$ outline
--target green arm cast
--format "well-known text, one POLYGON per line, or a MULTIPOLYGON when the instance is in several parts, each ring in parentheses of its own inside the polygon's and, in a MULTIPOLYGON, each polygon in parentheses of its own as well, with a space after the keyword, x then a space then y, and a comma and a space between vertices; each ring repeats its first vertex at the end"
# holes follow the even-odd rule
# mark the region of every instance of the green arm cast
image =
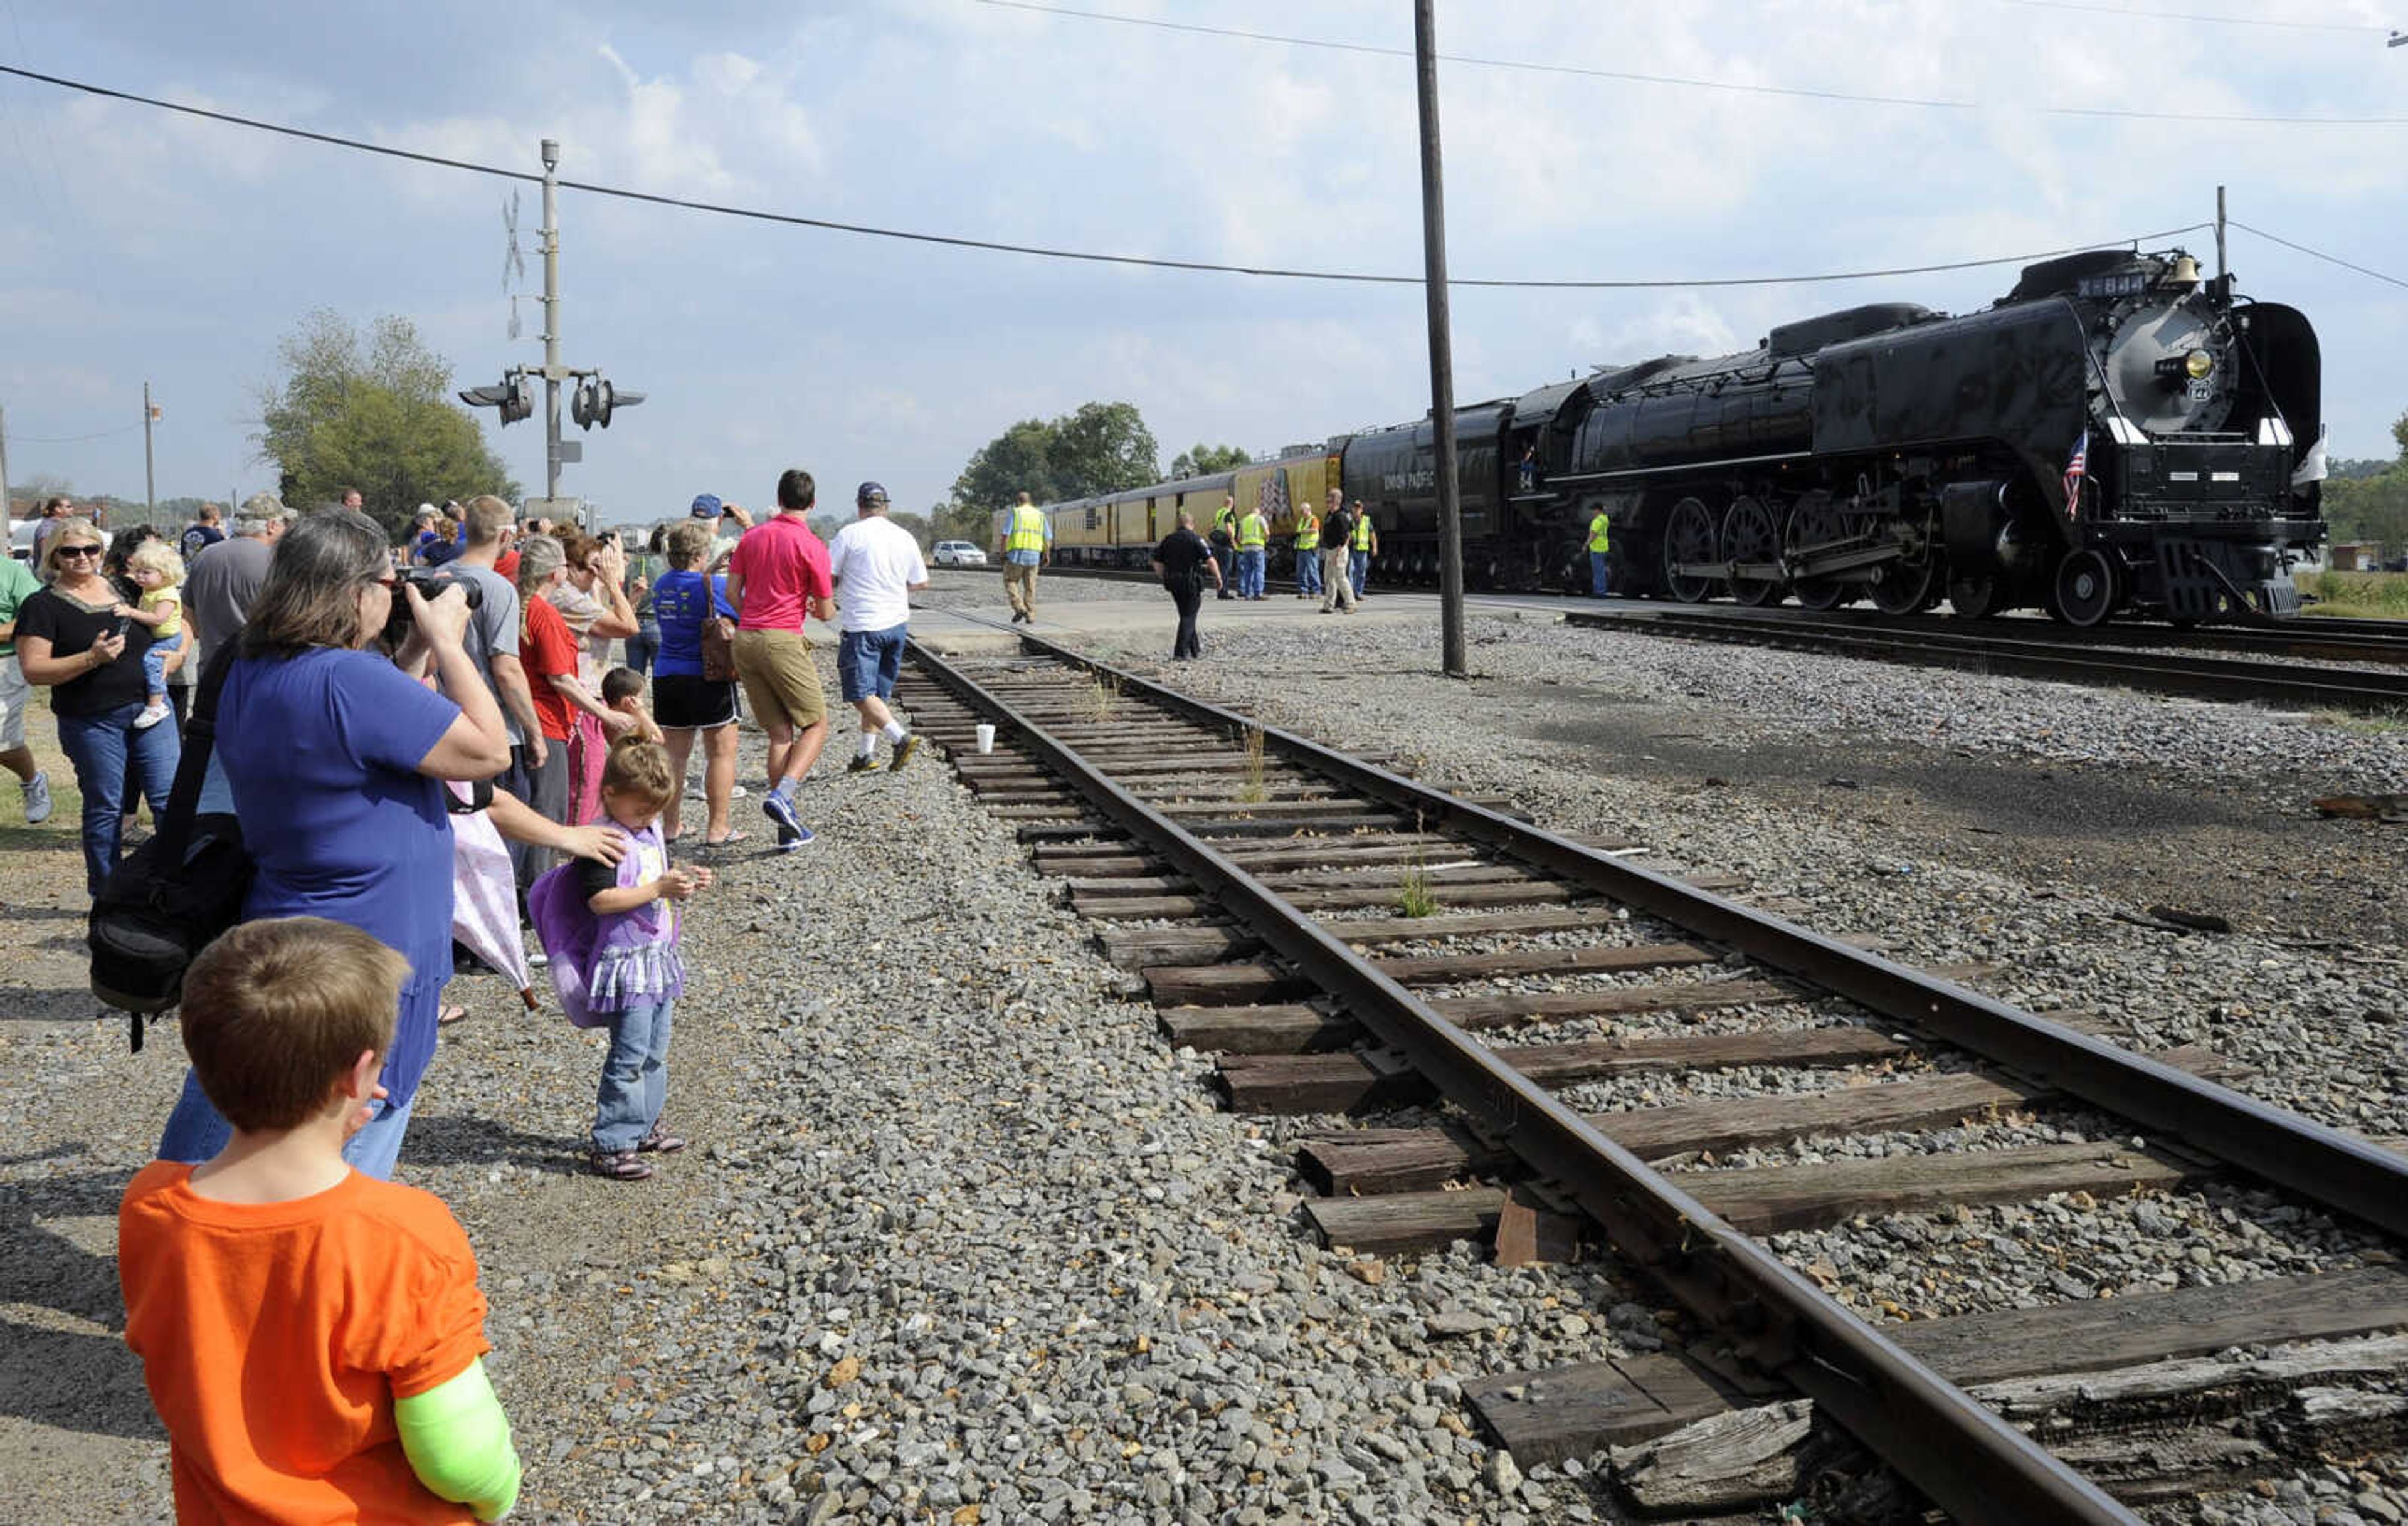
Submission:
POLYGON ((404 1452, 415 1474, 430 1491, 446 1500, 469 1505, 482 1522, 495 1521, 506 1516, 515 1504, 521 1481, 522 1466, 511 1444, 508 1419, 479 1359, 453 1378, 423 1393, 394 1401, 395 1420, 404 1452))

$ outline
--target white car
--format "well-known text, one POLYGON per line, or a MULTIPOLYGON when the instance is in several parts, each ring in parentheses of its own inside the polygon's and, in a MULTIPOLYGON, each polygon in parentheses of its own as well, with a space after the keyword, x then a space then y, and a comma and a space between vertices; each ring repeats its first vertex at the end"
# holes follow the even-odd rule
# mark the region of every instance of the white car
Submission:
POLYGON ((985 554, 975 543, 960 540, 944 540, 937 543, 933 551, 932 559, 935 565, 954 567, 983 566, 988 562, 985 554))

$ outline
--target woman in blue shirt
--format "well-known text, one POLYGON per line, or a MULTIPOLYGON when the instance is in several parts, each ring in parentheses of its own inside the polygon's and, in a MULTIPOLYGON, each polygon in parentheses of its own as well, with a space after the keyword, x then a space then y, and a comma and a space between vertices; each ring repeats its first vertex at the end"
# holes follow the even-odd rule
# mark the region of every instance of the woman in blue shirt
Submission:
MULTIPOLYGON (((443 780, 477 780, 500 773, 510 756, 499 706, 462 644, 469 612, 457 588, 431 602, 407 588, 411 629, 394 660, 368 649, 389 623, 396 581, 382 531, 361 512, 329 508, 296 522, 279 542, 219 701, 216 742, 256 875, 244 905, 245 920, 308 915, 341 921, 366 931, 410 962, 393 1042, 383 1062, 377 1115, 345 1148, 351 1163, 371 1177, 390 1176, 421 1080, 435 1049, 439 992, 452 976, 452 844, 443 780), (456 704, 423 682, 429 661, 456 704)), ((228 1130, 189 1075, 159 1149, 163 1160, 205 1161, 223 1147, 228 1130)))
MULTIPOLYGON (((706 618, 736 619, 736 611, 725 597, 725 577, 695 571, 710 552, 712 523, 690 518, 672 526, 664 536, 663 553, 669 568, 652 584, 652 604, 660 632, 652 678, 654 720, 662 729, 676 776, 682 781, 697 731, 703 738, 705 755, 706 841, 715 845, 742 839, 742 831, 730 828, 729 812, 737 763, 737 682, 705 679, 702 657, 702 627, 706 618)), ((663 831, 669 839, 680 836, 682 787, 666 809, 663 831)))

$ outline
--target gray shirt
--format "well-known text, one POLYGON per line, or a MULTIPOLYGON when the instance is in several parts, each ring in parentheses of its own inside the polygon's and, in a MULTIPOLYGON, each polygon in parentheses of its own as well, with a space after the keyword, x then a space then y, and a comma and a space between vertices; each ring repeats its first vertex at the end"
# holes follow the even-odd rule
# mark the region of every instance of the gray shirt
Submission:
POLYGON ((453 560, 439 571, 476 584, 481 591, 480 604, 473 610, 464 637, 464 647, 502 711, 510 742, 514 747, 524 743, 519 722, 500 694, 490 663, 494 655, 519 655, 521 599, 515 586, 490 568, 453 560))
POLYGON ((246 621, 248 608, 263 584, 272 560, 273 548, 258 537, 234 536, 207 548, 191 562, 182 592, 187 618, 198 628, 199 638, 186 666, 195 681, 217 648, 238 634, 246 621))

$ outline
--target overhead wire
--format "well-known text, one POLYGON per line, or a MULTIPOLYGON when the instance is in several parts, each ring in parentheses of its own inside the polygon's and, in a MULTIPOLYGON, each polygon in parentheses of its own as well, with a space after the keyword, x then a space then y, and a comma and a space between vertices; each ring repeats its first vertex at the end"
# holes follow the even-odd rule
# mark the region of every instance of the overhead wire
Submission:
POLYGON ((2319 21, 2190 12, 2173 12, 2100 3, 2095 0, 2000 0, 2003 4, 2047 9, 2180 22, 2247 26, 2281 30, 2383 34, 2389 29, 2371 22, 2319 21))
POLYGON ((2403 279, 2254 227, 2237 220, 2229 220, 2229 226, 2321 261, 2403 289, 2408 289, 2408 279, 2403 279))
POLYGON ((138 421, 132 424, 93 434, 50 437, 24 435, 10 432, 5 435, 6 442, 12 445, 32 444, 58 444, 79 443, 128 434, 142 427, 142 422, 138 421))
MULTIPOLYGON (((1340 283, 1420 286, 1423 276, 1302 269, 1111 253, 899 229, 711 202, 603 183, 563 178, 561 188, 627 201, 773 223, 895 240, 1088 264, 1340 283)), ((2140 244, 2199 231, 2209 224, 2198 224, 2026 253, 1872 269, 1803 274, 1667 278, 1546 279, 1491 278, 1451 278, 1450 287, 1529 290, 1675 290, 1832 283, 2027 264, 2085 250, 2140 244)), ((94 95, 354 151, 519 181, 541 183, 542 176, 525 171, 390 146, 156 98, 2 64, 0 73, 94 95)))
MULTIPOLYGON (((2408 125, 2408 117, 2315 117, 2267 114, 2191 112, 2125 107, 2031 106, 1937 97, 1892 95, 1598 68, 1567 64, 1441 53, 1439 62, 1471 66, 1746 94, 1968 112, 1993 110, 2093 119, 2258 125, 2338 126, 2408 125)), ((1092 10, 1029 0, 973 0, 976 4, 1055 17, 1333 51, 1410 59, 1415 56, 1411 48, 1296 36, 1092 10)))

